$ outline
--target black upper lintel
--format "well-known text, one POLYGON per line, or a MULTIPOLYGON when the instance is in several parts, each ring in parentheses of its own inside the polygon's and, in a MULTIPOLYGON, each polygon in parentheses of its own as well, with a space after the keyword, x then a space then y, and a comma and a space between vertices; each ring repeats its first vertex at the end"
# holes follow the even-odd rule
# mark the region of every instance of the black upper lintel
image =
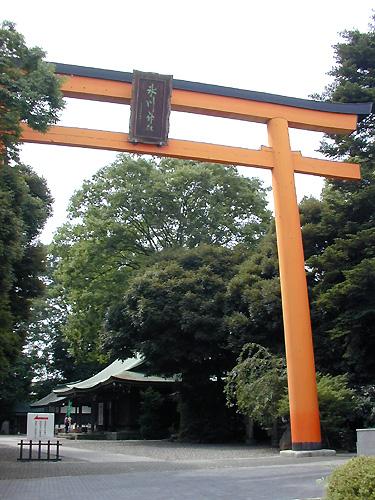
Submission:
MULTIPOLYGON (((311 100, 260 92, 195 82, 173 79, 173 88, 176 89, 222 96, 282 105, 312 110, 346 114, 351 114, 358 115, 359 118, 363 118, 372 112, 373 103, 369 102, 357 103, 343 103, 311 100)), ((125 72, 66 64, 53 62, 56 73, 61 74, 87 77, 132 83, 133 74, 129 72, 125 72)))

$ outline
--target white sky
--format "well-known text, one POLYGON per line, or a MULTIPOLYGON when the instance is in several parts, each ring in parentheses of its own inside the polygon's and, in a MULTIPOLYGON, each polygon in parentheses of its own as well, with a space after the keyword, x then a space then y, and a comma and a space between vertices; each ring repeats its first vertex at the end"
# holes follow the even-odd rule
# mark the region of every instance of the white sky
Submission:
MULTIPOLYGON (((369 0, 265 0, 261 1, 245 0, 191 0, 184 2, 176 0, 108 0, 100 2, 78 0, 58 2, 42 0, 13 0, 1 3, 0 19, 14 21, 18 30, 24 35, 28 46, 41 46, 47 53, 47 60, 56 62, 131 72, 135 69, 174 75, 175 78, 304 98, 315 92, 321 92, 330 80, 326 74, 334 64, 332 45, 339 41, 338 32, 354 28, 367 32, 374 3, 369 0)), ((54 215, 48 223, 42 238, 44 242, 50 241, 54 230, 64 222, 69 198, 81 185, 83 179, 91 177, 99 168, 113 161, 117 153, 96 150, 27 144, 22 147, 22 161, 30 165, 46 179, 55 199, 54 215)), ((267 143, 266 126, 238 121, 178 113, 172 113, 169 137, 255 148, 267 143)), ((93 102, 70 99, 59 124, 116 131, 128 131, 129 106, 93 102)), ((307 156, 316 156, 321 134, 291 130, 291 147, 307 156)), ((297 174, 296 179, 298 199, 307 194, 319 195, 322 185, 321 178, 297 174)), ((251 168, 240 168, 241 173, 262 178, 270 186, 270 172, 251 168)))

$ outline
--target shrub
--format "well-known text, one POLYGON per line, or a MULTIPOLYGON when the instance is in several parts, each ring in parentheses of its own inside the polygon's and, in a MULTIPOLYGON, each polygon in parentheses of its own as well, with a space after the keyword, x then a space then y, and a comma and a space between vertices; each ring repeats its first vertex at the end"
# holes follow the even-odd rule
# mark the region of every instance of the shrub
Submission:
POLYGON ((161 439, 168 436, 168 427, 165 403, 165 397, 155 390, 151 388, 147 388, 145 391, 141 392, 141 413, 139 418, 140 432, 143 439, 161 439))
MULTIPOLYGON (((227 405, 230 407, 237 406, 238 412, 251 418, 264 427, 270 427, 278 416, 278 408, 279 402, 283 397, 286 392, 286 377, 285 364, 283 358, 272 354, 270 350, 260 345, 253 343, 248 343, 243 348, 237 364, 228 374, 224 391, 227 399, 227 405)), ((289 406, 286 411, 289 412, 289 406)))
POLYGON ((375 500, 375 458, 371 457, 357 457, 335 470, 328 479, 328 484, 325 498, 328 500, 375 500))
POLYGON ((358 403, 358 398, 355 392, 348 386, 348 377, 344 375, 330 376, 332 375, 322 375, 318 373, 317 378, 317 382, 320 412, 321 416, 321 423, 324 439, 329 447, 348 449, 355 449, 355 432, 351 425, 355 417, 356 410, 358 403))
POLYGON ((242 439, 244 430, 243 419, 236 414, 234 410, 226 407, 222 384, 218 381, 212 381, 208 382, 202 382, 198 392, 193 385, 180 387, 180 399, 178 408, 180 417, 179 438, 181 441, 205 443, 219 443, 236 441, 242 439))
MULTIPOLYGON (((317 373, 317 385, 321 423, 325 445, 329 447, 345 449, 351 449, 355 444, 355 432, 352 428, 352 422, 354 419, 358 403, 358 398, 355 392, 348 385, 348 379, 346 375, 341 375, 333 376, 328 374, 324 375, 317 373)), ((289 400, 286 394, 279 402, 279 416, 287 417, 289 413, 289 400)))
POLYGON ((358 409, 357 407, 358 419, 359 421, 357 427, 367 428, 370 427, 375 427, 375 385, 368 385, 362 386, 356 388, 357 393, 358 397, 358 409))

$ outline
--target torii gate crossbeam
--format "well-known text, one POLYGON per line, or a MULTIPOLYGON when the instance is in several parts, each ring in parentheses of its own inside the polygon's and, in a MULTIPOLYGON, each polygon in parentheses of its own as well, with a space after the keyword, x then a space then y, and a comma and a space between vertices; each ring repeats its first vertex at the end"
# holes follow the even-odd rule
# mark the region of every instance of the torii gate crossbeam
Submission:
MULTIPOLYGON (((24 126, 22 140, 26 142, 72 146, 185 158, 228 164, 249 166, 271 169, 275 209, 275 216, 278 250, 289 390, 292 450, 316 450, 321 448, 321 435, 309 305, 305 272, 300 218, 294 181, 294 172, 317 175, 340 179, 360 179, 359 165, 303 157, 300 152, 291 152, 289 137, 289 127, 331 133, 350 133, 356 129, 357 119, 371 113, 372 103, 349 104, 320 102, 185 81, 173 80, 173 89, 171 101, 172 110, 250 121, 267 124, 270 146, 255 150, 171 139, 167 145, 161 147, 147 144, 133 144, 129 142, 127 134, 122 133, 54 126, 45 134, 38 133, 24 126)), ((61 64, 56 64, 56 72, 64 76, 62 90, 65 97, 129 104, 131 98, 132 74, 114 71, 61 64)))

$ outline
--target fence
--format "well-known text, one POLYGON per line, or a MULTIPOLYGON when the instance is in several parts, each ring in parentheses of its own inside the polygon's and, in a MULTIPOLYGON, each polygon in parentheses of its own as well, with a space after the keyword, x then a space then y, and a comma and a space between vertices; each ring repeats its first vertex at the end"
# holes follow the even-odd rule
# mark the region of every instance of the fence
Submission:
POLYGON ((40 441, 34 442, 31 440, 27 441, 21 440, 18 444, 20 447, 20 455, 17 461, 61 461, 60 453, 60 449, 61 443, 58 441, 52 444, 49 439, 46 443, 39 440, 40 441), (37 448, 36 449, 37 455, 33 454, 33 447, 37 448), (42 453, 47 456, 42 456, 42 453))

